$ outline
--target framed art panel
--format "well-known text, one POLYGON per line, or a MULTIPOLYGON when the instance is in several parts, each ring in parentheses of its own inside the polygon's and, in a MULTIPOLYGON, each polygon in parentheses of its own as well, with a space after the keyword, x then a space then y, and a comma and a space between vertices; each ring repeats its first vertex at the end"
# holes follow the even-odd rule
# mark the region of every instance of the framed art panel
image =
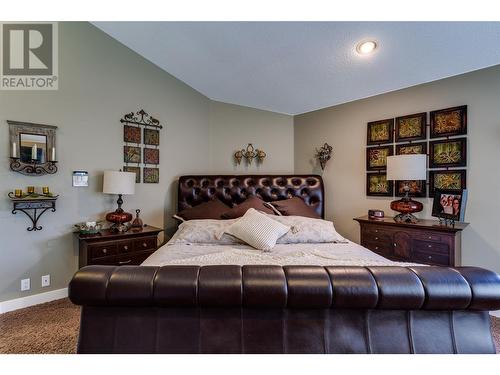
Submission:
POLYGON ((366 167, 367 171, 373 171, 378 170, 385 169, 387 165, 387 156, 393 155, 393 145, 388 146, 372 147, 366 149, 366 167))
POLYGON ((143 167, 143 182, 146 183, 159 183, 159 169, 157 168, 149 168, 145 167, 144 169, 143 167))
POLYGON ((124 125, 124 142, 140 144, 142 141, 141 135, 141 131, 140 127, 132 126, 128 125, 124 125))
POLYGON ((457 106, 459 107, 454 107, 430 112, 430 138, 444 137, 467 134, 467 106, 457 106))
POLYGON ((141 168, 139 167, 124 166, 123 169, 124 172, 132 172, 136 174, 136 183, 140 183, 141 181, 141 168))
POLYGON ((455 167, 461 167, 466 166, 466 148, 467 138, 456 138, 456 139, 432 141, 429 144, 429 168, 455 167))
POLYGON ((367 145, 374 145, 379 144, 392 143, 393 139, 394 119, 386 119, 372 122, 368 122, 367 127, 367 145))
POLYGON ((427 142, 420 142, 416 143, 400 144, 396 145, 396 155, 420 154, 427 154, 427 142))
POLYGON ((466 188, 466 170, 462 169, 463 170, 454 170, 432 171, 429 172, 429 196, 430 198, 434 197, 436 189, 458 191, 466 188))
POLYGON ((426 129, 426 112, 398 117, 397 117, 395 121, 395 142, 410 141, 417 140, 426 139, 427 134, 426 129))
POLYGON ((140 163, 141 161, 141 149, 140 147, 130 146, 124 146, 124 162, 127 163, 140 163))
POLYGON ((149 145, 159 146, 160 142, 160 135, 159 130, 144 128, 144 144, 149 145))
POLYGON ((426 197, 426 180, 412 180, 408 181, 395 181, 395 195, 399 197, 405 196, 404 188, 406 182, 410 188, 409 195, 411 197, 426 197))
POLYGON ((160 161, 159 158, 159 149, 145 148, 143 150, 143 156, 144 164, 154 164, 158 165, 160 161))
POLYGON ((382 173, 367 173, 366 182, 366 196, 393 196, 393 181, 388 181, 386 177, 386 172, 382 173))

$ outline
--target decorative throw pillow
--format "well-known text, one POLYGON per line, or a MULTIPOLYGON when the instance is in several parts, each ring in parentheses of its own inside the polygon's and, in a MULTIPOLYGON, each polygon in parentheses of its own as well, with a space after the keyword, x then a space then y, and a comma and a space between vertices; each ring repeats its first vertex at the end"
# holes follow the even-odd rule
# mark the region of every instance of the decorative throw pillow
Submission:
POLYGON ((273 214, 272 218, 277 221, 291 228, 285 235, 278 239, 277 244, 284 244, 309 243, 347 243, 348 241, 337 232, 334 227, 333 222, 320 219, 316 219, 300 216, 274 216, 273 214))
POLYGON ((223 213, 222 216, 223 219, 232 219, 242 217, 246 213, 248 209, 253 208, 256 210, 269 214, 273 214, 274 212, 273 210, 266 206, 264 201, 256 196, 253 196, 248 198, 243 202, 237 205, 223 213))
POLYGON ((276 241, 290 230, 290 227, 282 224, 259 212, 252 208, 250 208, 241 218, 224 230, 225 232, 243 241, 254 248, 266 251, 270 250, 276 245, 276 241))
POLYGON ((204 219, 221 219, 221 215, 227 211, 230 207, 217 199, 215 199, 210 201, 202 203, 196 206, 185 209, 177 213, 176 215, 185 220, 204 219))
POLYGON ((242 244, 242 241, 228 234, 224 234, 224 230, 239 219, 227 220, 201 219, 203 220, 192 220, 186 221, 180 224, 176 232, 168 242, 169 245, 178 244, 210 244, 225 245, 242 244))
POLYGON ((293 197, 288 199, 270 202, 266 203, 266 205, 271 205, 279 212, 284 216, 300 216, 318 219, 321 219, 321 216, 317 214, 315 210, 310 206, 305 203, 300 197, 293 197))

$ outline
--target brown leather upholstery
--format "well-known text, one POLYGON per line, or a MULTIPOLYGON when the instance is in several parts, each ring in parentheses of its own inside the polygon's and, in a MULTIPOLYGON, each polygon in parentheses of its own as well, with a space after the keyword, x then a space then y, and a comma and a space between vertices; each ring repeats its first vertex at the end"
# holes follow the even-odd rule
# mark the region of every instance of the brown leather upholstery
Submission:
POLYGON ((285 199, 295 196, 302 198, 307 205, 311 206, 320 217, 324 218, 324 188, 321 176, 315 175, 219 175, 210 176, 205 175, 199 176, 180 176, 178 187, 178 212, 185 209, 210 200, 216 197, 229 206, 243 202, 247 197, 257 196, 267 202, 285 199))
POLYGON ((376 267, 264 266, 260 265, 238 266, 199 266, 136 267, 89 266, 77 271, 69 286, 69 297, 76 304, 83 305, 78 352, 83 353, 494 353, 487 310, 500 310, 500 276, 496 273, 475 267, 451 268, 429 267, 376 267))

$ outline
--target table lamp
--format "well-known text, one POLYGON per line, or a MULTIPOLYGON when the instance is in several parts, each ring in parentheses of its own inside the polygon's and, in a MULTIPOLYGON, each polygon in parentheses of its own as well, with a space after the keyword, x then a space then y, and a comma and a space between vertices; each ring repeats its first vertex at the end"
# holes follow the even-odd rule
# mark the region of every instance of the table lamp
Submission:
POLYGON ((124 224, 132 220, 132 214, 125 212, 121 207, 123 203, 122 195, 131 195, 135 193, 135 186, 136 174, 132 172, 112 171, 105 171, 103 181, 103 193, 108 194, 118 194, 118 201, 117 199, 118 208, 113 212, 107 213, 106 220, 113 223, 111 228, 120 232, 124 232, 129 228, 124 224))
POLYGON ((405 196, 399 200, 392 201, 390 205, 391 209, 400 213, 393 218, 397 222, 404 222, 417 223, 418 219, 411 213, 420 212, 423 208, 423 204, 417 201, 412 200, 409 196, 410 189, 409 180, 427 180, 426 171, 427 156, 423 154, 412 154, 410 155, 405 155, 387 156, 387 180, 399 180, 404 181, 404 188, 405 196))

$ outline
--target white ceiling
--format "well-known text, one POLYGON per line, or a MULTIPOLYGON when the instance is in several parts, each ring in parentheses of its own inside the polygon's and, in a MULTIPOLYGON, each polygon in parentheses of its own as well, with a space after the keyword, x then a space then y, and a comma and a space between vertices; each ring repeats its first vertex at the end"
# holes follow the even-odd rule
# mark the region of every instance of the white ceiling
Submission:
POLYGON ((459 22, 455 23, 441 22, 434 23, 426 22, 94 22, 96 26, 158 66, 213 100, 289 114, 298 114, 403 88, 475 70, 500 63, 500 22, 459 22), (355 51, 355 45, 363 39, 375 39, 380 46, 372 56, 359 56, 355 51))

